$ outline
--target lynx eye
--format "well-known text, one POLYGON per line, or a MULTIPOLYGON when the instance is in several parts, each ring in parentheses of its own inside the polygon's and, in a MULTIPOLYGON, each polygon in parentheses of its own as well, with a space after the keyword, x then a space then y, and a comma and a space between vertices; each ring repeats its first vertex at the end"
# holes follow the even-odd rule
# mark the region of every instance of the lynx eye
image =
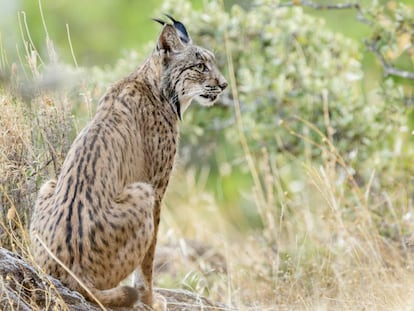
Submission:
POLYGON ((202 72, 208 72, 209 70, 207 66, 203 63, 198 63, 200 64, 195 65, 196 69, 202 72))

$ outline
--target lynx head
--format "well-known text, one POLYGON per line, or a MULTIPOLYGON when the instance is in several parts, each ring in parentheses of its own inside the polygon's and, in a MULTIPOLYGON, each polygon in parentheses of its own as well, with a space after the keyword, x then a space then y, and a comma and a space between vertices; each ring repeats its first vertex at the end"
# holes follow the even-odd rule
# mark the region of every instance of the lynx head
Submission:
POLYGON ((227 86, 227 82, 215 65, 215 58, 213 53, 205 49, 193 44, 184 25, 180 22, 167 15, 173 21, 172 25, 161 20, 155 19, 158 22, 164 25, 158 40, 156 51, 162 58, 163 70, 161 87, 165 97, 176 105, 178 114, 185 110, 194 99, 202 105, 208 106, 212 105, 227 86))

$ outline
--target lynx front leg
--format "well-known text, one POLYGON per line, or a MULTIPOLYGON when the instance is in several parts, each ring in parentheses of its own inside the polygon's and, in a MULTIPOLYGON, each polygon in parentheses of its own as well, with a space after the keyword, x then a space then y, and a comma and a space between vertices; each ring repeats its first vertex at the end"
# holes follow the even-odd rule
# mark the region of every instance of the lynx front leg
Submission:
POLYGON ((157 242, 158 229, 160 220, 160 214, 161 200, 157 198, 155 202, 154 209, 154 236, 151 244, 144 258, 142 265, 142 274, 143 280, 145 284, 146 289, 142 297, 142 302, 149 306, 153 306, 153 267, 155 251, 156 246, 157 242))

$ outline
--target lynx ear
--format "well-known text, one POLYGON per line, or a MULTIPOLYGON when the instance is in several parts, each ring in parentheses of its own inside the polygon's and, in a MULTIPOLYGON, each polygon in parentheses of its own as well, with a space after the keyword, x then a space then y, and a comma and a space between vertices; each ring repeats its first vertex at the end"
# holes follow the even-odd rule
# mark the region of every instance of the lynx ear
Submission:
POLYGON ((174 27, 177 31, 180 39, 183 43, 187 44, 191 44, 191 39, 188 33, 184 24, 179 21, 175 20, 173 17, 168 14, 163 14, 167 17, 173 22, 174 27))
POLYGON ((178 34, 174 26, 169 24, 165 24, 160 35, 158 39, 157 48, 159 50, 163 50, 168 53, 172 52, 176 52, 181 50, 185 47, 181 40, 180 39, 178 34))

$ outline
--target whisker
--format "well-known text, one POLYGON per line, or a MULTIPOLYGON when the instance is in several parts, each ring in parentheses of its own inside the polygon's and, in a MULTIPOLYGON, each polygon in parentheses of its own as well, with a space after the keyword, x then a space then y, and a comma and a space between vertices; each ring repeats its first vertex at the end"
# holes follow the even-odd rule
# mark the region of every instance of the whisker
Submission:
POLYGON ((185 94, 187 96, 192 97, 203 94, 205 93, 201 90, 195 90, 197 91, 193 91, 185 94))

